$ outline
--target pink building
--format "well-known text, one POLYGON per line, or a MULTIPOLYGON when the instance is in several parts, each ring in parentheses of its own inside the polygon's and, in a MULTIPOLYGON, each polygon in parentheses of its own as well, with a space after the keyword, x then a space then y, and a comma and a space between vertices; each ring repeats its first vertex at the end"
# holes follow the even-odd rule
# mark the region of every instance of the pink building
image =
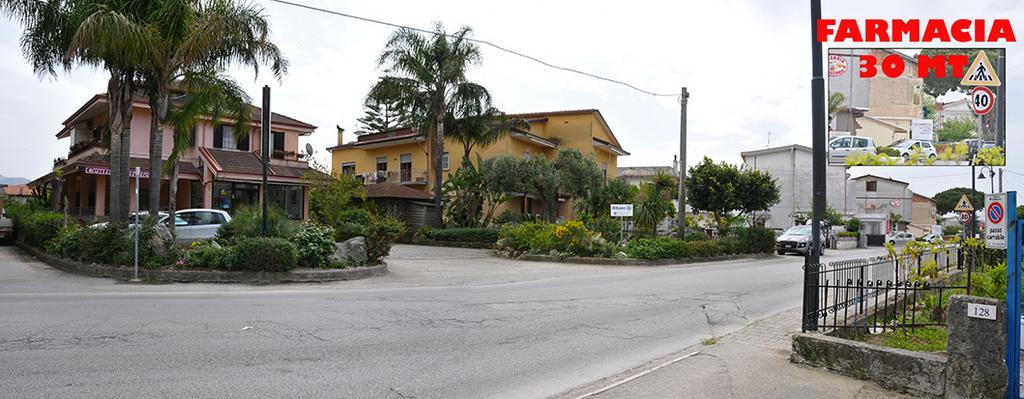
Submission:
MULTIPOLYGON (((179 162, 179 179, 177 191, 177 208, 212 208, 233 211, 243 204, 256 204, 261 197, 262 169, 260 130, 261 109, 253 106, 249 131, 244 134, 235 134, 231 125, 214 124, 209 118, 198 123, 192 134, 189 148, 179 162)), ((58 139, 69 139, 69 152, 66 160, 56 160, 55 167, 64 179, 60 191, 72 216, 87 220, 103 219, 109 212, 109 177, 111 172, 107 151, 101 143, 108 113, 108 102, 105 94, 97 94, 65 120, 62 128, 56 135, 58 139)), ((272 153, 268 175, 270 204, 279 207, 294 219, 308 219, 308 183, 301 178, 311 169, 298 149, 299 136, 309 136, 317 127, 274 112, 272 118, 270 148, 272 153)), ((135 167, 141 167, 140 204, 144 209, 148 201, 149 155, 150 109, 145 97, 137 96, 134 100, 130 151, 132 175, 130 191, 134 205, 135 167)), ((173 132, 168 129, 163 132, 163 156, 165 161, 172 149, 173 132)), ((160 206, 165 210, 168 203, 169 175, 165 175, 161 191, 160 206)), ((55 172, 29 183, 34 186, 53 183, 55 172)))

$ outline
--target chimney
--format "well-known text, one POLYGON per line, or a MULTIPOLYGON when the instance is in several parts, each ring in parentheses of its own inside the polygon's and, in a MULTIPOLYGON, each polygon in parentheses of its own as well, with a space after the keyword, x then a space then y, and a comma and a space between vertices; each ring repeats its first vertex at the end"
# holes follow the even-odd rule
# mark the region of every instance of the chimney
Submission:
POLYGON ((343 136, 344 129, 342 128, 338 125, 336 125, 337 133, 337 145, 344 145, 343 136))

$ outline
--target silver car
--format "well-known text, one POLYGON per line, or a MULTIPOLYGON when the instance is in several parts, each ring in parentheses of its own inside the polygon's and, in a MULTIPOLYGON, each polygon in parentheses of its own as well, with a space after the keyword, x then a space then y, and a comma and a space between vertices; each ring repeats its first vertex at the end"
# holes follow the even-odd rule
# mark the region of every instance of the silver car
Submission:
POLYGON ((854 153, 861 152, 871 154, 876 154, 875 144, 872 138, 868 137, 852 136, 843 136, 832 139, 828 144, 829 158, 832 163, 844 163, 846 157, 854 153))
MULTIPOLYGON (((776 239, 776 250, 779 255, 783 255, 790 252, 806 255, 813 244, 812 235, 812 227, 807 224, 802 226, 796 226, 789 229, 776 239)), ((820 247, 819 254, 824 255, 825 241, 823 235, 820 240, 820 247)))
POLYGON ((231 220, 231 216, 225 211, 216 209, 184 209, 176 212, 175 223, 176 241, 185 243, 214 238, 221 225, 226 223, 231 220))
POLYGON ((892 245, 902 245, 907 243, 916 239, 914 235, 908 232, 902 231, 904 232, 897 232, 893 233, 886 237, 886 242, 892 245))
POLYGON ((903 139, 893 144, 892 147, 898 151, 903 158, 910 158, 916 153, 920 152, 924 157, 933 159, 937 157, 937 153, 931 142, 920 140, 903 139))

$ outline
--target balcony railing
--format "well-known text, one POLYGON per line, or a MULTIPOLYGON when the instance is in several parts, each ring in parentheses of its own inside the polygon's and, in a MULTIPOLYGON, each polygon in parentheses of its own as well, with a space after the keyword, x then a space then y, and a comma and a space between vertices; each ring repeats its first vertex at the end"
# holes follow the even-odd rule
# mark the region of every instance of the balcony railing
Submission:
POLYGON ((365 184, 370 184, 393 183, 409 185, 425 185, 428 181, 428 174, 426 170, 420 169, 402 169, 398 170, 378 171, 357 175, 365 184))

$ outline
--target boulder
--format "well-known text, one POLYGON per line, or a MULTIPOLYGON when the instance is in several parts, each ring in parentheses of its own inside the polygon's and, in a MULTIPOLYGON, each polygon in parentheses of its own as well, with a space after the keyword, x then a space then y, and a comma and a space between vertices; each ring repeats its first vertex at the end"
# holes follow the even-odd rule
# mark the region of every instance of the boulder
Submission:
POLYGON ((338 262, 350 266, 362 266, 368 264, 368 255, 365 237, 355 237, 343 242, 336 243, 334 253, 328 260, 332 262, 338 262))

